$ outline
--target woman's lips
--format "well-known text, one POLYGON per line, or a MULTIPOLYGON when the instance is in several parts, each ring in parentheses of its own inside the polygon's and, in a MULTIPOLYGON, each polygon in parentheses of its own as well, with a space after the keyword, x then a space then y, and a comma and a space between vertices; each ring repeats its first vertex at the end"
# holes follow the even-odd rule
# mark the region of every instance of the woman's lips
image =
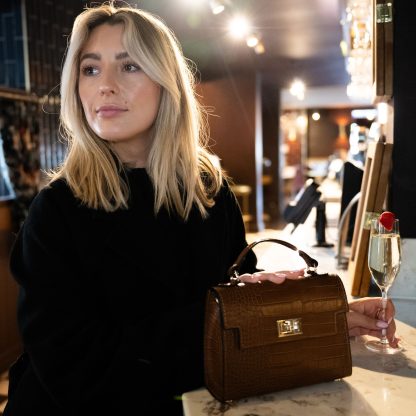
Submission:
POLYGON ((113 105, 105 105, 107 106, 102 106, 98 108, 97 108, 96 112, 99 117, 105 118, 109 118, 117 116, 127 111, 127 109, 113 105))

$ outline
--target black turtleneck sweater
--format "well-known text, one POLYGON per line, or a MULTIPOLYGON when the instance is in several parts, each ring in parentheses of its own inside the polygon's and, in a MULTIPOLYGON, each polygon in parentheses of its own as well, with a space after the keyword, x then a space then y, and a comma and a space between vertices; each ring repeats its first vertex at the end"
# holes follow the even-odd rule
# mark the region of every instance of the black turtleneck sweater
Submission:
MULTIPOLYGON (((236 199, 226 183, 215 199, 215 205, 208 210, 208 218, 202 219, 195 208, 186 222, 162 209, 158 214, 154 214, 154 194, 152 184, 144 169, 132 169, 127 174, 131 193, 129 209, 110 213, 85 207, 74 196, 63 180, 58 180, 42 190, 32 204, 29 215, 17 238, 11 257, 11 270, 20 287, 18 322, 26 354, 11 371, 9 403, 5 414, 11 416, 31 414, 54 415, 120 415, 129 414, 146 415, 169 409, 172 396, 203 385, 203 310, 207 289, 226 278, 226 271, 246 245, 244 226, 236 199)), ((254 255, 247 268, 253 270, 254 255)))

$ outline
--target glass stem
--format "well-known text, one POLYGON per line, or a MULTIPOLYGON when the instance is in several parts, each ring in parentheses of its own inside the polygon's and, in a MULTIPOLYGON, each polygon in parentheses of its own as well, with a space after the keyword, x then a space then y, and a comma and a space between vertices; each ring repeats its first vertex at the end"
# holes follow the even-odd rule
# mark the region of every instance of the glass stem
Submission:
MULTIPOLYGON (((387 302, 388 298, 387 291, 384 287, 381 291, 382 293, 382 318, 385 322, 386 320, 386 310, 387 302)), ((380 342, 385 345, 388 345, 389 343, 386 334, 387 330, 386 329, 382 329, 382 336, 380 342)))

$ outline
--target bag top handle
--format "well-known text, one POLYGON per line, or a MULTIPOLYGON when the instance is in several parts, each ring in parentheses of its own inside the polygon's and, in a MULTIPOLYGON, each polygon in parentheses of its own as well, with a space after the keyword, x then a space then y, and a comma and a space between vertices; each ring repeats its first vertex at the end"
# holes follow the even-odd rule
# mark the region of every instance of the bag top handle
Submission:
POLYGON ((247 254, 251 250, 257 245, 261 243, 270 242, 279 244, 287 247, 294 251, 298 252, 299 256, 303 259, 308 267, 306 271, 306 275, 315 275, 318 264, 317 260, 311 257, 303 251, 298 249, 297 247, 290 243, 283 240, 271 238, 263 238, 255 241, 244 248, 234 263, 228 270, 228 275, 230 278, 230 280, 239 280, 239 270, 247 254))

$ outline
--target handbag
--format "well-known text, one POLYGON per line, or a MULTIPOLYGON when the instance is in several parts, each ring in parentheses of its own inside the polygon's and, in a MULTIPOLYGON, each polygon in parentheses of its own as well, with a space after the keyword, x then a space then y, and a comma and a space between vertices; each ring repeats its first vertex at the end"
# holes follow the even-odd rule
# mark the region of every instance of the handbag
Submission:
POLYGON ((336 274, 318 274, 316 270, 318 262, 305 253, 286 241, 270 238, 254 241, 242 251, 227 273, 231 281, 210 288, 206 298, 204 332, 204 353, 205 383, 208 390, 217 400, 224 402, 342 378, 352 374, 352 363, 346 315, 348 304, 342 280, 336 274), (249 251, 255 246, 264 242, 271 242, 283 245, 298 252, 306 264, 305 277, 294 280, 287 279, 281 284, 264 281, 260 283, 242 283, 239 278, 239 269, 249 251))

